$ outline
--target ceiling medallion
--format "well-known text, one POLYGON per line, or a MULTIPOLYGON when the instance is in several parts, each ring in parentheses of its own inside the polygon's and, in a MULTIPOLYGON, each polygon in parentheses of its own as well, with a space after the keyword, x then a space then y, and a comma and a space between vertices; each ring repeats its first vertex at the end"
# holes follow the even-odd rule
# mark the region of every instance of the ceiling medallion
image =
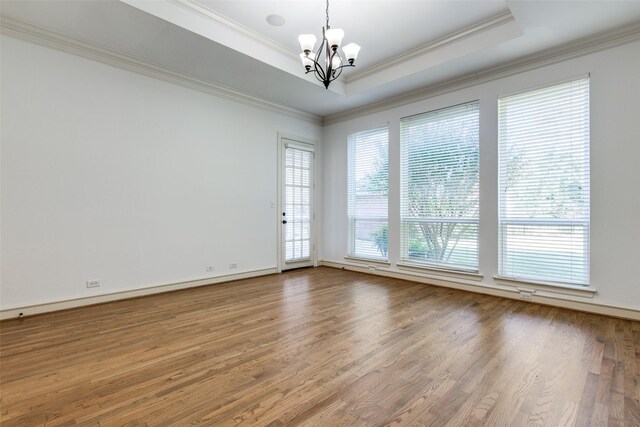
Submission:
POLYGON ((329 23, 329 1, 327 0, 326 7, 326 28, 322 27, 322 42, 314 56, 313 51, 317 40, 315 34, 303 34, 298 37, 303 53, 299 54, 306 71, 305 74, 313 72, 315 76, 327 89, 331 82, 339 77, 344 67, 353 67, 361 47, 355 43, 350 43, 342 47, 344 58, 340 55, 338 49, 341 45, 344 34, 343 29, 331 29, 329 23))

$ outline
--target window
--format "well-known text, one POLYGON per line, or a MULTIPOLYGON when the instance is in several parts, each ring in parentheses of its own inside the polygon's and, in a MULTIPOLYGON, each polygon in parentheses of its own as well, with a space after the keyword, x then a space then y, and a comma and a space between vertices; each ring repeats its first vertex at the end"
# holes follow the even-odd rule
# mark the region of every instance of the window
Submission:
POLYGON ((479 172, 479 105, 477 101, 401 119, 401 260, 413 263, 420 263, 453 269, 478 270, 479 172))
POLYGON ((348 198, 349 244, 348 255, 354 257, 386 260, 388 251, 388 127, 386 126, 352 134, 348 138, 348 198))
POLYGON ((511 278, 586 285, 589 280, 589 139, 589 80, 584 79, 499 99, 499 245, 500 275, 511 278))
POLYGON ((284 262, 289 265, 285 268, 289 268, 301 265, 292 263, 306 261, 311 262, 312 248, 313 180, 314 146, 301 142, 284 139, 285 143, 284 160, 284 209, 282 218, 284 233, 284 262))

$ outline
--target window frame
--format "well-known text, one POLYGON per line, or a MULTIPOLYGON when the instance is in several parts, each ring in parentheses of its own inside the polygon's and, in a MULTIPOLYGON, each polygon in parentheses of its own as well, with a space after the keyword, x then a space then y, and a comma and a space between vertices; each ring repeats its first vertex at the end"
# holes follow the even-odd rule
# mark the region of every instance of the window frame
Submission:
POLYGON ((389 229, 389 187, 388 183, 389 177, 389 133, 390 127, 388 121, 359 131, 350 132, 347 137, 347 253, 344 258, 352 260, 372 262, 389 265, 389 247, 388 243, 389 229), (351 214, 351 210, 356 207, 351 204, 352 196, 352 188, 356 183, 352 181, 353 175, 352 164, 357 160, 352 154, 352 150, 356 147, 351 144, 357 144, 356 138, 361 137, 375 133, 377 131, 387 134, 385 144, 387 155, 387 172, 386 203, 386 216, 356 216, 351 214), (386 255, 377 256, 373 256, 356 252, 356 226, 359 221, 379 223, 384 223, 387 230, 386 255))
POLYGON ((590 246, 591 222, 590 210, 591 204, 591 169, 590 165, 591 155, 591 136, 590 127, 591 123, 590 82, 590 75, 583 76, 566 79, 516 92, 499 96, 497 100, 497 146, 498 162, 497 166, 498 190, 498 209, 497 213, 498 239, 498 274, 493 277, 497 284, 510 285, 519 283, 531 285, 540 290, 551 289, 572 295, 587 296, 592 296, 595 291, 590 284, 591 255, 590 246), (504 157, 503 141, 501 119, 501 102, 506 99, 527 95, 565 85, 586 81, 586 93, 587 101, 586 124, 587 134, 586 160, 581 164, 586 166, 587 186, 586 219, 525 219, 519 218, 513 219, 503 218, 503 206, 505 195, 502 180, 504 157), (548 276, 541 276, 510 274, 505 271, 504 261, 506 250, 504 240, 503 224, 528 226, 545 225, 561 227, 579 226, 583 228, 586 241, 583 245, 582 253, 586 280, 581 283, 573 281, 554 280, 548 276))
POLYGON ((400 242, 399 267, 410 269, 414 268, 432 271, 442 274, 460 274, 477 279, 483 276, 479 274, 480 260, 480 140, 480 99, 476 99, 443 107, 400 118, 400 160, 399 164, 400 178, 400 242), (477 141, 477 181, 476 185, 477 199, 477 213, 475 218, 462 217, 420 218, 412 218, 404 217, 404 189, 407 184, 407 176, 408 172, 405 168, 405 156, 404 149, 405 139, 403 135, 403 121, 407 121, 421 116, 436 115, 447 110, 465 107, 473 107, 477 115, 476 121, 477 141), (475 224, 475 264, 472 268, 459 264, 441 263, 431 260, 420 260, 409 257, 409 243, 406 234, 407 223, 417 221, 460 223, 466 223, 475 224))

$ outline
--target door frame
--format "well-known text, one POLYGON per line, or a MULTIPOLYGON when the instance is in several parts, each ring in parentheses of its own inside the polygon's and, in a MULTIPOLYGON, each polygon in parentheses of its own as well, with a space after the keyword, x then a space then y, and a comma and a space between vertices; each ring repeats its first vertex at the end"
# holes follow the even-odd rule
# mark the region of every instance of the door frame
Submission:
POLYGON ((277 207, 278 209, 276 217, 277 233, 277 252, 277 272, 281 273, 284 267, 283 254, 283 241, 282 212, 285 210, 283 204, 284 200, 283 193, 284 189, 283 158, 285 151, 286 140, 312 145, 314 149, 312 159, 312 174, 311 215, 311 246, 310 250, 311 264, 316 268, 318 264, 317 257, 317 235, 318 231, 317 220, 317 161, 317 151, 318 145, 316 141, 309 139, 281 132, 278 132, 277 137, 277 207))

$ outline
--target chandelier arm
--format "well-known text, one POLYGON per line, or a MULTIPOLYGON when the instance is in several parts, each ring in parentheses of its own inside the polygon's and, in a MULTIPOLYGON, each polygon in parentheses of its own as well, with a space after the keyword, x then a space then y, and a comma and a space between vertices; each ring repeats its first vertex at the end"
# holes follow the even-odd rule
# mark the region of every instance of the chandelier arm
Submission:
POLYGON ((341 73, 341 67, 339 67, 333 68, 333 61, 336 56, 337 55, 342 65, 342 58, 337 50, 334 50, 329 57, 328 63, 331 64, 330 78, 330 82, 336 79, 341 73))
POLYGON ((325 82, 325 78, 323 76, 321 77, 320 73, 316 70, 315 69, 314 75, 319 82, 323 83, 325 82))
POLYGON ((344 64, 334 70, 336 70, 348 67, 355 67, 355 65, 353 64, 344 64))
POLYGON ((334 80, 338 78, 341 75, 343 67, 341 66, 333 70, 332 75, 333 76, 332 80, 334 80))
POLYGON ((338 67, 332 70, 333 72, 331 73, 335 75, 335 76, 332 80, 337 79, 342 72, 342 69, 346 67, 355 67, 355 65, 344 61, 344 59, 340 53, 336 50, 333 55, 332 54, 331 60, 333 60, 333 58, 336 54, 340 59, 340 61, 341 65, 338 67))
POLYGON ((331 48, 328 40, 327 40, 325 32, 323 28, 323 44, 325 51, 324 53, 325 57, 325 79, 329 82, 331 81, 332 67, 332 59, 333 57, 331 48))
POLYGON ((314 68, 310 69, 304 73, 306 74, 313 73, 314 77, 319 81, 323 83, 325 82, 325 75, 324 71, 320 65, 317 61, 312 59, 312 60, 314 64, 314 68))
POLYGON ((323 39, 316 53, 314 61, 314 66, 317 79, 323 83, 326 79, 326 75, 325 71, 321 65, 319 61, 324 47, 325 47, 326 39, 324 36, 324 27, 323 30, 323 39))
POLYGON ((320 56, 324 46, 325 41, 324 34, 324 27, 323 29, 323 40, 322 40, 318 49, 315 55, 315 59, 314 62, 317 63, 319 62, 320 56))
POLYGON ((314 68, 311 69, 304 74, 313 73, 317 80, 323 83, 325 79, 325 75, 324 71, 320 65, 317 61, 314 61, 314 68))

